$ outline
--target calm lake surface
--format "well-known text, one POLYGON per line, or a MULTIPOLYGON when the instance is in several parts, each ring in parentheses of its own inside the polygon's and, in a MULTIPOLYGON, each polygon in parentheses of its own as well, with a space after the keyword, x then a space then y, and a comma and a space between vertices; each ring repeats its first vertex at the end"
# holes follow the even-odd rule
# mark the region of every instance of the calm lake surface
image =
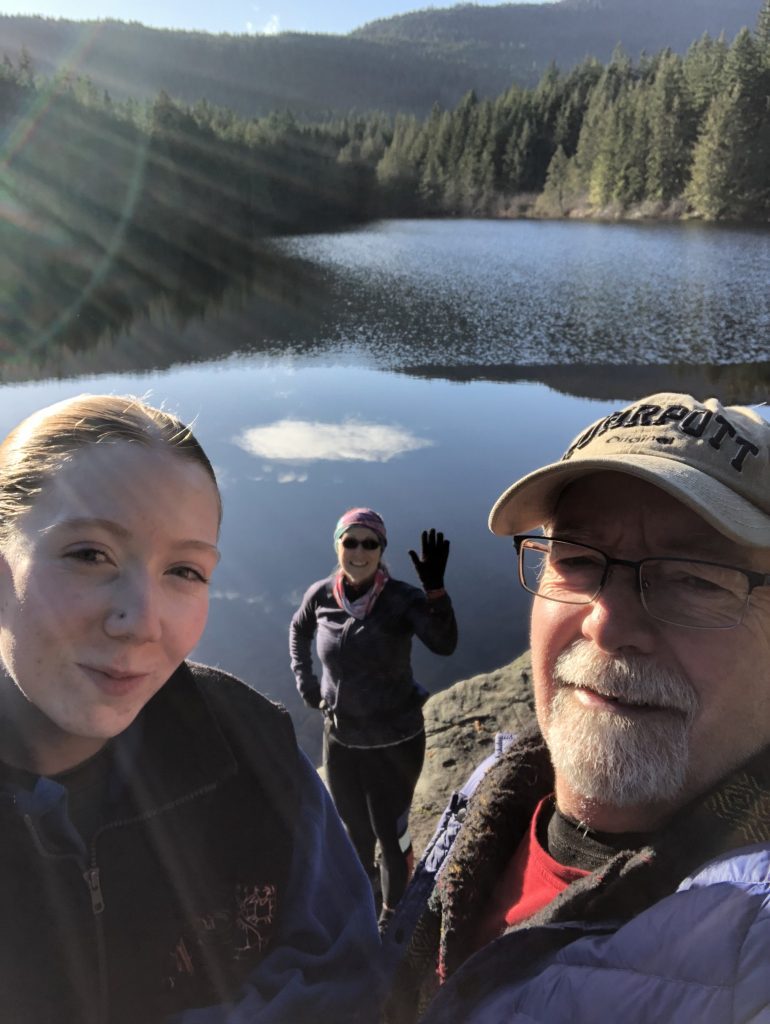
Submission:
POLYGON ((78 352, 53 347, 30 361, 0 358, 0 431, 42 405, 82 391, 142 394, 191 420, 218 473, 225 503, 221 564, 214 577, 209 627, 195 655, 233 672, 289 706, 306 750, 317 757, 320 725, 295 696, 287 656, 287 623, 305 588, 333 568, 332 528, 340 512, 351 505, 370 504, 383 514, 389 530, 388 562, 393 575, 416 582, 407 553, 427 526, 443 529, 453 543, 446 582, 457 608, 461 640, 455 656, 441 660, 415 646, 416 675, 431 691, 502 664, 525 649, 528 601, 516 582, 511 544, 487 532, 486 515, 497 496, 514 478, 560 456, 570 439, 592 420, 654 389, 686 390, 746 403, 765 402, 770 384, 770 232, 694 225, 609 225, 574 223, 395 221, 340 234, 298 237, 273 243, 277 265, 191 319, 168 302, 115 338, 104 337, 78 352))

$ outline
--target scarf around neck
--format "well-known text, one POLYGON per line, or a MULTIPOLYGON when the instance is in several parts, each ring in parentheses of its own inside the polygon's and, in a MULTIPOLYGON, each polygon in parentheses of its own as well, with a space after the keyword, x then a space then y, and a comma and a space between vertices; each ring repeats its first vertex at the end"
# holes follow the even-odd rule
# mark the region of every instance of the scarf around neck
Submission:
POLYGON ((376 571, 372 585, 367 591, 354 601, 350 601, 345 592, 344 582, 345 578, 341 569, 336 572, 333 585, 333 593, 338 606, 354 618, 361 620, 367 617, 390 577, 386 569, 380 566, 376 571))

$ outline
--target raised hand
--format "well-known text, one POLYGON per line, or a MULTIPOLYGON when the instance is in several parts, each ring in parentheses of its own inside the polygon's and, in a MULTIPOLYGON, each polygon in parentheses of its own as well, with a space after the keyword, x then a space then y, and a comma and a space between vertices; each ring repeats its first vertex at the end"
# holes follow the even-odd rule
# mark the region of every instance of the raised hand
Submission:
POLYGON ((432 528, 428 531, 423 531, 421 537, 421 553, 419 557, 414 549, 408 552, 423 587, 426 591, 441 590, 444 586, 444 574, 449 554, 450 542, 444 538, 444 534, 432 528))

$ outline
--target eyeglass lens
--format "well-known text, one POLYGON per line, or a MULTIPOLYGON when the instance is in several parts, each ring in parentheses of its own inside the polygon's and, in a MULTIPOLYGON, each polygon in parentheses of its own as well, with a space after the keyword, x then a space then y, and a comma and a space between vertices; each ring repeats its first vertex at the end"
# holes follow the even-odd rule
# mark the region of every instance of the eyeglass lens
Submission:
POLYGON ((348 550, 352 550, 357 549, 360 545, 364 550, 371 551, 380 547, 379 542, 371 538, 367 538, 360 540, 350 537, 344 537, 341 543, 343 547, 348 550))
MULTIPOLYGON (((737 569, 698 561, 673 558, 651 558, 642 560, 638 570, 641 600, 648 613, 655 618, 672 624, 702 628, 729 628, 741 622, 749 594, 749 584, 746 576, 737 569)), ((540 597, 564 603, 585 604, 592 602, 602 589, 612 564, 603 553, 592 548, 565 541, 531 538, 521 541, 519 560, 520 578, 524 588, 540 597)))

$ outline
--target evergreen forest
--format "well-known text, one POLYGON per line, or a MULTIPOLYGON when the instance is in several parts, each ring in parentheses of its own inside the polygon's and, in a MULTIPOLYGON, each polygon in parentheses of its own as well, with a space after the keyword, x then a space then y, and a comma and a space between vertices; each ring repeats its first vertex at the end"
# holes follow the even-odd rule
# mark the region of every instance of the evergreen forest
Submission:
MULTIPOLYGON (((619 50, 605 67, 590 59, 564 75, 553 66, 532 91, 513 87, 493 101, 480 101, 469 92, 451 112, 435 108, 425 121, 399 116, 375 169, 380 196, 389 212, 426 216, 505 216, 523 212, 551 216, 694 216, 710 220, 767 221, 770 216, 770 3, 764 3, 755 32, 744 28, 730 45, 705 35, 681 56, 669 50, 633 62, 619 50)), ((363 127, 362 150, 372 137, 363 127)))
POLYGON ((435 106, 428 116, 355 113, 305 124, 286 111, 248 119, 204 101, 185 106, 161 92, 152 102, 116 101, 87 79, 38 76, 28 55, 0 63, 0 131, 3 138, 0 183, 0 335, 6 346, 45 347, 52 336, 76 345, 108 328, 116 331, 142 306, 162 296, 184 296, 189 315, 237 278, 253 275, 260 264, 259 240, 278 234, 326 230, 383 216, 683 216, 766 224, 770 218, 770 0, 765 0, 755 27, 742 30, 731 43, 705 35, 680 56, 669 49, 635 60, 618 50, 607 64, 590 59, 564 73, 552 65, 533 89, 513 85, 494 99, 480 99, 471 91, 451 110, 435 106))

